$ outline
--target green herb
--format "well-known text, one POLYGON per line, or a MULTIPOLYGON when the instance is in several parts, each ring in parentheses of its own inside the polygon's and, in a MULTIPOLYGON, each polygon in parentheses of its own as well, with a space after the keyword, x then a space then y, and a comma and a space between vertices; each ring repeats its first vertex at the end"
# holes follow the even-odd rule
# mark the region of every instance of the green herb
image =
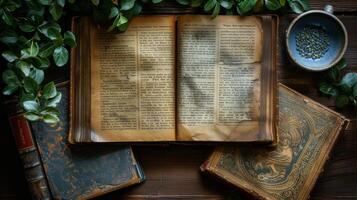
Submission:
POLYGON ((307 25, 302 30, 298 32, 295 38, 297 51, 298 51, 301 56, 308 59, 310 58, 315 60, 320 58, 324 56, 328 50, 328 49, 330 42, 328 35, 326 31, 323 27, 316 25, 307 25))
POLYGON ((322 81, 320 82, 319 87, 320 92, 328 96, 333 96, 337 98, 335 102, 337 108, 342 108, 348 105, 352 105, 357 106, 357 73, 347 73, 342 78, 341 74, 341 70, 347 67, 347 64, 344 58, 333 67, 326 72, 322 81))

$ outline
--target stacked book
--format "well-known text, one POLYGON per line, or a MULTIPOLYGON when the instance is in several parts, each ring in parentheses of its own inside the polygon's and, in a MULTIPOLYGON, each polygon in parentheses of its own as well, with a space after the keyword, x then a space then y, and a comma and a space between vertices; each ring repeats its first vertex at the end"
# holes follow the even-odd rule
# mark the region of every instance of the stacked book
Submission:
POLYGON ((85 17, 73 19, 72 27, 78 39, 77 46, 71 51, 71 84, 63 84, 60 88, 63 98, 60 107, 62 122, 54 126, 38 123, 29 124, 15 108, 11 113, 10 122, 24 166, 28 182, 35 199, 86 199, 144 181, 145 177, 128 144, 165 143, 185 144, 206 143, 217 145, 217 148, 202 166, 201 170, 232 184, 259 199, 307 199, 337 139, 349 122, 346 118, 277 82, 276 77, 277 34, 278 18, 270 15, 244 17, 219 16, 213 20, 208 16, 144 16, 135 18, 125 33, 109 33, 93 24, 90 19, 85 17), (105 144, 114 142, 123 144, 109 146, 105 144), (246 143, 251 145, 227 145, 246 143))

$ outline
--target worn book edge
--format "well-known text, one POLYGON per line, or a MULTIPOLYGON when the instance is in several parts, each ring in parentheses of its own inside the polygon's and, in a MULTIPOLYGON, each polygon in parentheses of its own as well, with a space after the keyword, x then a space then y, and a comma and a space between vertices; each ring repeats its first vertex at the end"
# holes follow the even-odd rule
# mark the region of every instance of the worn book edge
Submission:
POLYGON ((90 199, 109 193, 120 189, 125 188, 129 186, 137 184, 142 182, 145 181, 146 177, 140 165, 136 160, 134 157, 134 154, 132 150, 130 150, 131 152, 133 165, 132 168, 132 172, 133 176, 130 181, 127 182, 113 187, 112 185, 103 186, 106 187, 97 191, 93 191, 93 194, 87 196, 79 197, 79 199, 84 200, 90 199))

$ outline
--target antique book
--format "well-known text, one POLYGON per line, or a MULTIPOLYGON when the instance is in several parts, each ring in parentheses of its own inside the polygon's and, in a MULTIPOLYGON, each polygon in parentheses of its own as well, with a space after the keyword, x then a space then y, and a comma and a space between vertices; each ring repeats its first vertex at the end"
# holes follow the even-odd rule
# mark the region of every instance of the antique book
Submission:
POLYGON ((343 116, 304 96, 283 85, 279 85, 278 97, 279 111, 278 133, 279 137, 276 147, 264 148, 234 147, 221 147, 217 148, 207 161, 201 165, 201 169, 226 181, 249 193, 259 199, 270 200, 301 200, 308 199, 310 193, 333 147, 341 133, 347 126, 349 121, 343 116))
POLYGON ((19 100, 15 99, 3 101, 3 105, 6 109, 8 116, 10 128, 15 141, 19 156, 21 160, 24 170, 25 178, 27 182, 31 197, 33 199, 49 200, 52 199, 50 192, 49 187, 41 161, 37 146, 36 146, 28 121, 24 117, 21 109, 18 105, 18 101, 19 100))
POLYGON ((69 138, 71 143, 82 142, 137 142, 170 141, 256 142, 273 143, 276 138, 275 130, 276 116, 275 108, 276 82, 275 66, 277 27, 277 17, 269 15, 244 17, 230 16, 219 16, 212 20, 210 16, 186 16, 142 16, 134 18, 125 33, 109 33, 91 22, 89 18, 74 18, 72 27, 78 39, 77 47, 71 51, 71 129, 69 138))
POLYGON ((10 118, 10 122, 15 138, 17 145, 21 144, 22 146, 31 144, 31 152, 19 155, 24 159, 25 172, 29 171, 26 178, 29 183, 31 193, 35 199, 88 199, 97 196, 125 187, 141 182, 145 179, 144 173, 135 159, 131 148, 126 146, 82 146, 72 145, 68 143, 68 132, 69 88, 67 83, 65 86, 60 86, 59 90, 62 94, 61 104, 59 104, 60 116, 61 122, 55 126, 51 126, 42 122, 28 123, 21 113, 17 114, 10 118))

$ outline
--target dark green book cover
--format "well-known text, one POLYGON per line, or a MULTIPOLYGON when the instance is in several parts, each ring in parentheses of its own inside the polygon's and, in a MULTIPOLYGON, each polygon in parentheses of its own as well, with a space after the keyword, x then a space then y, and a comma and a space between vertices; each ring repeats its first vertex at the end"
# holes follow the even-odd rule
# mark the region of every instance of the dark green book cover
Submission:
POLYGON ((82 145, 73 145, 69 144, 67 138, 69 125, 68 120, 68 102, 69 92, 68 87, 64 86, 59 89, 62 94, 61 104, 59 106, 61 122, 55 126, 51 126, 42 122, 32 124, 32 131, 37 144, 41 159, 50 188, 52 196, 56 199, 85 199, 90 198, 140 182, 144 181, 144 175, 140 167, 137 163, 133 155, 131 148, 127 146, 104 146, 82 145))

